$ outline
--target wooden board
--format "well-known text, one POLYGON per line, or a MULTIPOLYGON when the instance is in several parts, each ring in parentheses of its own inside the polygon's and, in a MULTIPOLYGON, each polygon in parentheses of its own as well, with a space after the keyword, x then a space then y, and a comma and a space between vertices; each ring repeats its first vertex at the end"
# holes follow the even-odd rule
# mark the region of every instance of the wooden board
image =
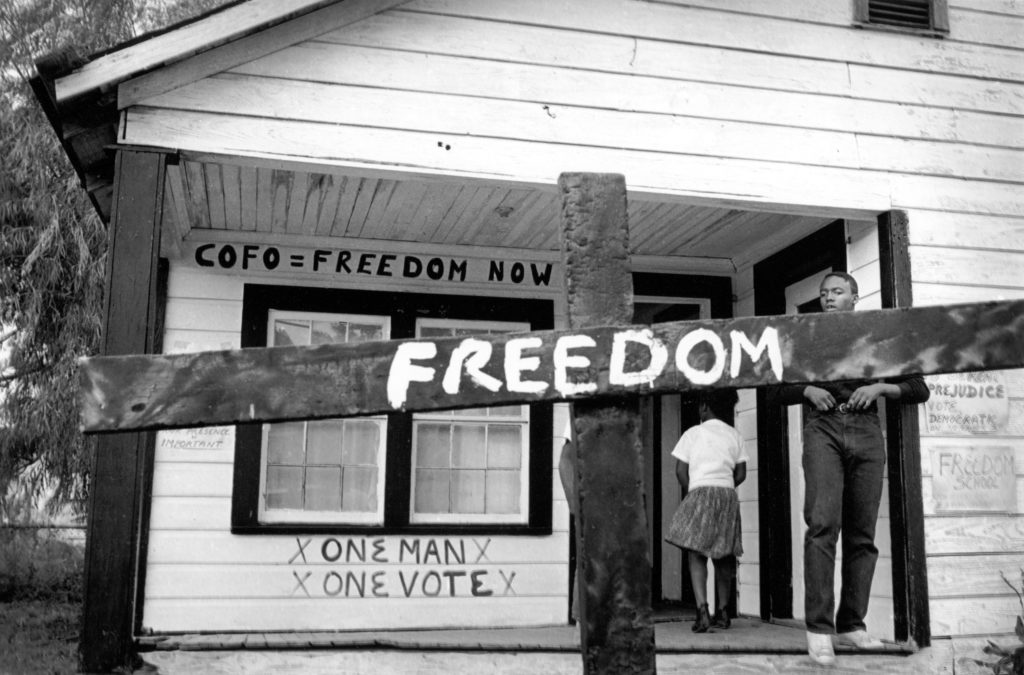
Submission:
POLYGON ((81 361, 82 425, 84 432, 180 427, 370 414, 400 409, 415 411, 692 390, 708 386, 749 387, 780 383, 821 382, 1024 366, 1024 300, 963 305, 794 316, 753 317, 658 324, 650 334, 645 327, 601 327, 572 331, 546 331, 510 336, 482 336, 471 343, 460 338, 303 347, 283 347, 155 356, 92 357, 81 361), (463 376, 466 349, 491 356, 471 379, 463 376), (655 346, 663 359, 660 369, 650 367, 649 347, 637 347, 641 342, 655 346), (439 383, 449 370, 453 373, 448 394, 439 383), (634 344, 628 355, 612 346, 634 344))

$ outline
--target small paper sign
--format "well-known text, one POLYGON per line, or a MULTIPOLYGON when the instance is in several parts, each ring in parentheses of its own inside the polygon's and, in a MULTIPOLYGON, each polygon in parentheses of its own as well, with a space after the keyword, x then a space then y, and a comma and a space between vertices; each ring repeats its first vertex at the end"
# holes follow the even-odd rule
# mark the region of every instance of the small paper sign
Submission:
POLYGON ((157 445, 160 450, 224 450, 234 446, 234 428, 230 426, 210 427, 161 431, 158 435, 157 445))
POLYGON ((961 435, 994 434, 1006 431, 1009 415, 1009 401, 1005 376, 1001 371, 961 373, 931 376, 926 380, 931 394, 929 401, 925 405, 925 420, 927 431, 930 435, 961 435))

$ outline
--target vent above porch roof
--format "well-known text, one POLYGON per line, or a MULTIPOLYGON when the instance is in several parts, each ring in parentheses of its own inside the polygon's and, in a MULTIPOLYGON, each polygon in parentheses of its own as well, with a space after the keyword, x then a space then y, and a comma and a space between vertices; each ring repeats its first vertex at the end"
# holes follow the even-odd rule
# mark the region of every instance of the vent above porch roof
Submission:
POLYGON ((913 31, 936 32, 948 32, 947 12, 945 0, 855 0, 856 20, 863 25, 872 26, 882 26, 913 31))
POLYGON ((931 0, 869 0, 868 15, 869 22, 879 24, 900 26, 922 28, 926 29, 931 27, 931 0))

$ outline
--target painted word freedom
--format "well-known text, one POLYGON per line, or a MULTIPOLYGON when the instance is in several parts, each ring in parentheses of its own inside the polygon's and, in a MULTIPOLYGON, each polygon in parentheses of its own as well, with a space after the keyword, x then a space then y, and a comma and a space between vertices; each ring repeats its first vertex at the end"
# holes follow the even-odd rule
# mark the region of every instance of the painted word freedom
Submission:
MULTIPOLYGON (((429 363, 438 355, 437 343, 429 341, 406 342, 399 345, 392 361, 387 380, 387 400, 395 410, 405 407, 411 383, 433 384, 440 378, 441 390, 453 397, 459 397, 464 379, 491 392, 499 392, 504 387, 511 393, 540 395, 552 388, 564 398, 590 395, 598 391, 599 383, 593 378, 598 345, 593 337, 582 333, 558 336, 550 353, 551 381, 535 378, 542 366, 541 357, 531 354, 544 346, 540 337, 509 338, 504 345, 504 356, 500 365, 504 381, 484 371, 491 363, 494 348, 491 342, 471 337, 463 339, 451 352, 443 369, 429 363)), ((610 353, 607 360, 607 382, 610 387, 639 388, 653 384, 665 371, 671 357, 676 370, 694 385, 714 385, 720 381, 728 364, 730 379, 739 375, 745 354, 755 365, 765 357, 776 380, 781 381, 783 369, 782 353, 777 330, 767 326, 754 341, 740 330, 729 331, 729 347, 716 332, 702 328, 683 333, 673 350, 650 329, 625 329, 613 333, 610 353), (627 363, 645 365, 635 369, 627 368, 627 363)))
POLYGON ((589 327, 572 330, 414 340, 258 348, 191 353, 94 357, 80 360, 82 429, 88 433, 132 429, 159 429, 380 414, 402 409, 411 412, 638 394, 670 393, 706 387, 744 387, 898 377, 913 373, 931 374, 1024 367, 1024 300, 920 308, 672 322, 647 326, 589 327))

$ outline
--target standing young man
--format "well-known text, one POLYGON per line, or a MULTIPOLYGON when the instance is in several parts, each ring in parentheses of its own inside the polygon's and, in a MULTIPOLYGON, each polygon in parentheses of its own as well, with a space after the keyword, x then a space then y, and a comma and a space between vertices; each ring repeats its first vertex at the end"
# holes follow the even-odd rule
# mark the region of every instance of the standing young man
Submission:
MULTIPOLYGON (((812 385, 784 385, 771 393, 775 402, 784 405, 804 403, 810 406, 804 425, 802 462, 806 482, 804 516, 808 529, 804 541, 805 612, 809 655, 819 664, 830 665, 835 661, 832 639, 864 649, 879 648, 882 642, 866 633, 865 620, 878 551, 874 543, 875 527, 880 503, 885 462, 885 449, 877 408, 879 396, 912 404, 926 402, 930 393, 920 375, 889 381, 861 381, 812 385), (836 613, 833 583, 837 540, 842 533, 842 587, 839 608, 836 613)), ((859 298, 856 279, 844 272, 830 272, 821 281, 819 297, 823 311, 853 311, 859 298)))

